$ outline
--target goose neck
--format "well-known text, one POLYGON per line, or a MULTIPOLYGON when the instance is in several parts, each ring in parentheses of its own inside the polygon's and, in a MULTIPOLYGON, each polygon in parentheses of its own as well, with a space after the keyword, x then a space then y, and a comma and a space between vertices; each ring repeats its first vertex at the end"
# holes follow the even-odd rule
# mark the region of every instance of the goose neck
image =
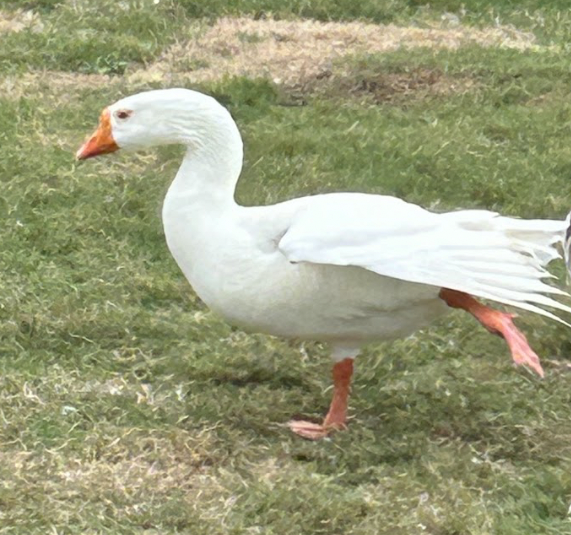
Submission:
POLYGON ((207 143, 194 139, 187 143, 187 149, 182 163, 167 195, 170 200, 176 199, 176 204, 183 205, 212 205, 220 208, 234 203, 234 195, 236 186, 242 167, 242 143, 236 128, 236 136, 227 135, 209 138, 207 143))

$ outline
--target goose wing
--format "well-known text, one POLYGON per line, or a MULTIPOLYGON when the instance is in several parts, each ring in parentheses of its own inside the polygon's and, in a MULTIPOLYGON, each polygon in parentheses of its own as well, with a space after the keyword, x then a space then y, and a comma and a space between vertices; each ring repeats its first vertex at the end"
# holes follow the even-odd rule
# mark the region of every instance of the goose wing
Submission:
POLYGON ((546 270, 547 263, 560 256, 556 245, 564 240, 568 224, 564 221, 542 220, 522 220, 500 216, 496 213, 482 210, 468 210, 437 214, 394 197, 349 193, 315 196, 294 218, 277 246, 289 261, 361 267, 387 277, 457 290, 537 313, 567 323, 542 307, 549 307, 571 313, 571 308, 552 297, 569 295, 565 292, 543 281, 554 276, 546 270))

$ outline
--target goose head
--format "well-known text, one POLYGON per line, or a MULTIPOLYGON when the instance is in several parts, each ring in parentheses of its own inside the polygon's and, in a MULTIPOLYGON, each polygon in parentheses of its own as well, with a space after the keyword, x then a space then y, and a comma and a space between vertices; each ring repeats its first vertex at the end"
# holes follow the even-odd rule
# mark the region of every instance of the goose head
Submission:
POLYGON ((122 99, 104 109, 101 114, 98 128, 76 153, 76 159, 83 160, 122 149, 133 150, 140 150, 160 145, 181 144, 188 146, 194 152, 199 152, 204 147, 212 149, 208 152, 216 152, 217 145, 234 146, 241 152, 242 146, 241 139, 236 126, 228 111, 213 98, 196 91, 178 88, 142 92, 122 99))

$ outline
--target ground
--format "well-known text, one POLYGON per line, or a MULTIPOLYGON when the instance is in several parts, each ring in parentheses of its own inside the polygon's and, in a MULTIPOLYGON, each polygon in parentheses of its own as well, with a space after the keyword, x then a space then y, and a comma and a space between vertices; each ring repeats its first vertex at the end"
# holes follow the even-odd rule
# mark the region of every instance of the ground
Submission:
MULTIPOLYGON (((368 347, 357 362, 348 431, 318 443, 301 440, 283 426, 293 415, 319 419, 327 409, 330 383, 327 349, 318 344, 291 342, 234 330, 200 304, 167 251, 160 222, 161 200, 182 156, 179 148, 169 147, 138 154, 117 154, 78 165, 72 155, 95 126, 100 110, 121 96, 151 88, 181 85, 212 93, 231 110, 244 136, 247 159, 237 198, 244 204, 268 203, 317 192, 348 190, 397 195, 437 211, 477 207, 521 217, 563 218, 571 208, 571 78, 568 65, 571 19, 566 1, 510 0, 366 1, 286 0, 277 8, 270 0, 209 1, 0 0, 0 212, 4 217, 0 239, 0 534, 184 534, 502 535, 571 533, 571 408, 569 328, 526 313, 516 320, 545 364, 544 381, 512 366, 505 345, 460 311, 405 340, 368 347)), ((566 285, 562 262, 553 265, 560 286, 566 285)))

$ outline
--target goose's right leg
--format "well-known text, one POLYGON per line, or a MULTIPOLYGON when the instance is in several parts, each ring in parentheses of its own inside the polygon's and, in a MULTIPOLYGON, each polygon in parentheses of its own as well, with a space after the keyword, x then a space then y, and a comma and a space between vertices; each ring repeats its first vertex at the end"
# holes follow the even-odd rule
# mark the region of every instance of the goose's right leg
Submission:
POLYGON ((530 368, 537 373, 540 377, 544 377, 544 372, 538 356, 530 347, 524 334, 519 331, 512 321, 515 315, 499 311, 486 306, 477 301, 475 298, 463 292, 443 288, 439 294, 440 298, 444 300, 450 307, 463 309, 472 314, 488 331, 501 336, 505 339, 510 349, 513 361, 517 365, 524 365, 530 368))

